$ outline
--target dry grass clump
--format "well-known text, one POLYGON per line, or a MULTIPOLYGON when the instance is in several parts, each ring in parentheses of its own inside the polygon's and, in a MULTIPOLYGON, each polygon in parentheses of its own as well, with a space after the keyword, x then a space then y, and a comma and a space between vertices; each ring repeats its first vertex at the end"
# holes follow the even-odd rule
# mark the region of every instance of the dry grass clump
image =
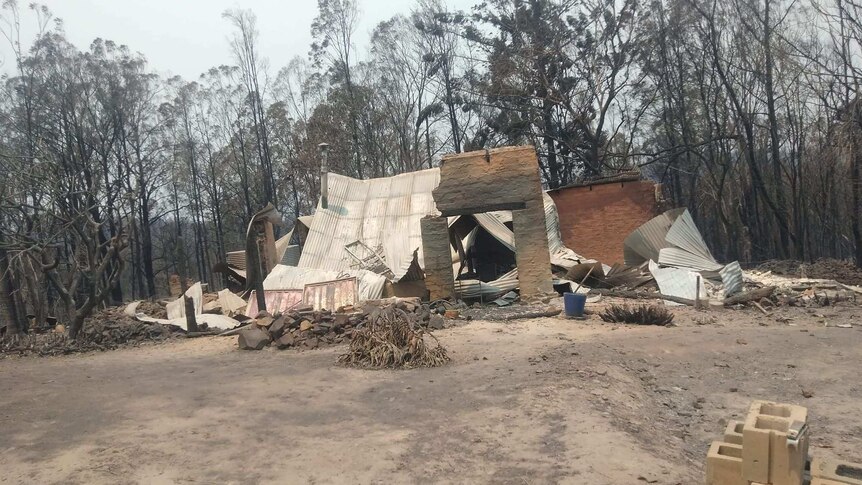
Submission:
POLYGON ((648 305, 641 305, 633 307, 622 305, 611 304, 609 307, 599 314, 600 318, 605 322, 618 323, 625 323, 643 325, 668 325, 673 321, 674 315, 664 307, 648 305))
POLYGON ((348 352, 338 357, 338 363, 345 365, 366 368, 401 368, 434 367, 442 365, 449 361, 445 348, 442 347, 434 336, 420 328, 417 322, 402 310, 392 307, 381 310, 375 317, 368 320, 364 325, 353 332, 348 352), (434 339, 434 345, 429 345, 426 341, 426 336, 434 339))

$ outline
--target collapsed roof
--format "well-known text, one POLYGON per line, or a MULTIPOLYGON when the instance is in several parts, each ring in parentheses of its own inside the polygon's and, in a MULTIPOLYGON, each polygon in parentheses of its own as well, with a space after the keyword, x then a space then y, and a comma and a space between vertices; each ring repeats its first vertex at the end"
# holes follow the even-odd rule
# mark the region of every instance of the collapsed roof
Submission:
POLYGON ((414 260, 422 267, 423 259, 419 220, 425 215, 438 213, 431 192, 439 184, 440 174, 438 169, 430 169, 383 178, 361 180, 337 174, 329 174, 328 208, 318 205, 297 267, 325 270, 339 270, 360 269, 367 265, 363 261, 377 256, 391 273, 393 282, 399 281, 409 273, 414 260), (357 254, 370 252, 375 254, 357 254))
MULTIPOLYGON (((358 276, 361 287, 380 288, 378 277, 366 285, 362 284, 363 278, 371 278, 367 271, 384 276, 394 283, 422 278, 424 265, 420 221, 424 216, 439 214, 431 194, 440 181, 440 169, 433 168, 384 178, 361 180, 337 174, 329 174, 329 191, 327 208, 318 207, 312 219, 302 221, 310 224, 297 266, 302 271, 290 270, 279 265, 264 282, 265 289, 287 289, 284 285, 299 285, 314 273, 314 280, 335 274, 358 276)), ((587 260, 565 246, 560 235, 558 215, 553 200, 544 193, 546 225, 552 265, 565 269, 587 260)), ((463 217, 473 217, 478 225, 510 250, 515 251, 515 233, 505 224, 512 221, 511 211, 496 211, 468 216, 454 216, 449 219, 450 226, 463 217)), ((516 284, 517 279, 510 274, 505 278, 516 284)), ((456 252, 452 262, 458 263, 456 252)), ((364 297, 372 297, 367 291, 364 297)))

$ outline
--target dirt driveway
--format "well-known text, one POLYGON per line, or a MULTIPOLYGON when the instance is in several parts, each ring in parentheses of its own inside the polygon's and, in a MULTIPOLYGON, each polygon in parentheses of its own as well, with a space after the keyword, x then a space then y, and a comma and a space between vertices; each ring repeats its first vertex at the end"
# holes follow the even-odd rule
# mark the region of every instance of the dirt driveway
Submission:
POLYGON ((719 436, 727 420, 741 417, 752 399, 761 398, 808 405, 814 441, 811 453, 862 461, 862 408, 859 372, 862 367, 862 326, 835 329, 834 323, 861 321, 862 308, 824 309, 817 312, 790 308, 770 317, 745 311, 706 313, 682 310, 674 328, 605 325, 596 319, 577 323, 557 318, 503 322, 474 322, 437 332, 454 361, 444 368, 403 371, 361 371, 334 366, 338 350, 238 352, 233 338, 205 338, 112 352, 55 358, 8 358, 0 361, 0 483, 457 483, 688 484, 701 483, 707 442, 719 436))

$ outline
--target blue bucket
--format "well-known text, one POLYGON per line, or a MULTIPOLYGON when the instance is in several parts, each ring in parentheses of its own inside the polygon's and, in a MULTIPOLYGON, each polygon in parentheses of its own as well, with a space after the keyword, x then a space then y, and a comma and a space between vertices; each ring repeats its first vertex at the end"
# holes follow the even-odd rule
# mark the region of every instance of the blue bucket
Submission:
POLYGON ((586 300, 586 295, 584 294, 566 292, 564 295, 564 307, 566 316, 571 317, 579 318, 583 317, 586 300))

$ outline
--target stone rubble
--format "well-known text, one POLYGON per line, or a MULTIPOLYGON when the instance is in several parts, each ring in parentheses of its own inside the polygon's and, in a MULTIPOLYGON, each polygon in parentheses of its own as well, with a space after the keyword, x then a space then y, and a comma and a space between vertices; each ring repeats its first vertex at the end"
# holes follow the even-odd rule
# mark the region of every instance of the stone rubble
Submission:
POLYGON ((393 307, 415 316, 421 327, 437 330, 444 328, 447 319, 459 319, 459 311, 468 307, 462 302, 451 302, 443 300, 428 304, 422 302, 417 298, 388 298, 386 299, 365 301, 358 304, 340 308, 335 312, 325 311, 316 311, 309 307, 299 307, 282 314, 273 315, 263 312, 249 322, 237 332, 239 348, 243 350, 260 350, 271 345, 279 349, 312 349, 349 342, 354 331, 379 315, 382 311, 393 307))

